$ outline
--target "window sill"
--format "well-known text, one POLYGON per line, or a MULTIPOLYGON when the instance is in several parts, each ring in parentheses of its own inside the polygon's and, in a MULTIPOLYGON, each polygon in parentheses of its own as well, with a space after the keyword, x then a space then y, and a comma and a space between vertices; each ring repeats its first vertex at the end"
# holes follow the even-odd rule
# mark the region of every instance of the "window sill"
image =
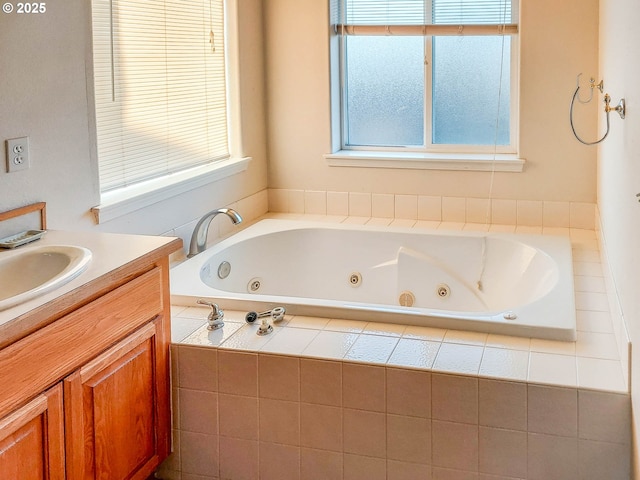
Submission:
POLYGON ((343 150, 332 154, 323 155, 329 166, 342 167, 411 169, 470 171, 522 172, 525 164, 525 159, 518 158, 517 154, 438 153, 406 152, 380 152, 353 150, 343 150))
POLYGON ((246 170, 252 157, 234 158, 207 165, 193 168, 188 170, 113 191, 103 194, 99 205, 91 209, 97 224, 102 224, 119 217, 175 196, 228 177, 246 170))

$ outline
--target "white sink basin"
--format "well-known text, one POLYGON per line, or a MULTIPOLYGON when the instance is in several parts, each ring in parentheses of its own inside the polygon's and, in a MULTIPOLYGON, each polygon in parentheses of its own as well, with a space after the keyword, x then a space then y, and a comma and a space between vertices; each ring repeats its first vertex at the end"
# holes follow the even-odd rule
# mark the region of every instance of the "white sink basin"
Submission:
POLYGON ((27 301, 61 286, 67 283, 84 271, 90 262, 92 255, 90 250, 82 247, 58 245, 47 245, 43 246, 26 247, 22 250, 0 253, 0 311, 27 301))

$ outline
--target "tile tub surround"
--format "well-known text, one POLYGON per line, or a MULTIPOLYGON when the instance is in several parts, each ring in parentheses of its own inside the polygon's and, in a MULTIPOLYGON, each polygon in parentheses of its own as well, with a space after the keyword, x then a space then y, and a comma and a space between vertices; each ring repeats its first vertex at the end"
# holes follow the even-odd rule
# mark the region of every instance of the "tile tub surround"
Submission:
POLYGON ((628 479, 630 467, 630 398, 626 394, 460 375, 418 369, 209 347, 183 343, 173 345, 175 451, 162 468, 161 479, 320 479, 380 479, 397 480, 440 479, 526 480, 573 479, 628 479))
MULTIPOLYGON (((176 452, 163 466, 164 479, 220 478, 471 479, 514 479, 629 478, 630 403, 607 302, 595 233, 588 230, 541 227, 535 231, 572 236, 578 320, 578 342, 556 342, 447 330, 317 318, 287 316, 271 336, 256 337, 255 327, 244 324, 244 312, 226 312, 226 328, 214 333, 205 330, 206 308, 173 306, 175 437, 176 452)), ((462 224, 460 228, 480 228, 473 224, 462 224)), ((363 221, 352 217, 340 221, 363 221)))

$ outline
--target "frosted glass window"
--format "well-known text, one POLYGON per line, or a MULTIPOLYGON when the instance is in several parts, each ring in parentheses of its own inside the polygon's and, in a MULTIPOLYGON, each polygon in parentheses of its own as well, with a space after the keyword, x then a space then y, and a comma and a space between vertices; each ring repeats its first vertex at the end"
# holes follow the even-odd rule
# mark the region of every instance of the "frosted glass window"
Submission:
POLYGON ((347 38, 346 47, 346 99, 347 145, 420 145, 424 144, 424 72, 423 39, 419 37, 397 37, 356 36, 347 38))
POLYGON ((340 47, 334 50, 340 57, 334 65, 340 65, 342 148, 407 149, 416 150, 515 153, 517 78, 518 0, 333 0, 331 15, 340 47))
POLYGON ((509 118, 510 112, 510 39, 506 37, 435 37, 433 41, 433 144, 508 145, 510 140, 509 118))

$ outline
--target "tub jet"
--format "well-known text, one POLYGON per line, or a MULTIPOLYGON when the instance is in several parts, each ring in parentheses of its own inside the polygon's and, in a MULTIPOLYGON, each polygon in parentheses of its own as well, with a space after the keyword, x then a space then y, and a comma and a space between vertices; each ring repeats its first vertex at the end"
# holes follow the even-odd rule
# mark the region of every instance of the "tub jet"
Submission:
POLYGON ((446 298, 450 296, 451 291, 449 286, 445 284, 439 284, 436 290, 436 294, 441 298, 446 298))
POLYGON ((349 277, 349 284, 353 287, 357 287, 361 285, 362 281, 362 275, 358 272, 353 272, 349 277))

